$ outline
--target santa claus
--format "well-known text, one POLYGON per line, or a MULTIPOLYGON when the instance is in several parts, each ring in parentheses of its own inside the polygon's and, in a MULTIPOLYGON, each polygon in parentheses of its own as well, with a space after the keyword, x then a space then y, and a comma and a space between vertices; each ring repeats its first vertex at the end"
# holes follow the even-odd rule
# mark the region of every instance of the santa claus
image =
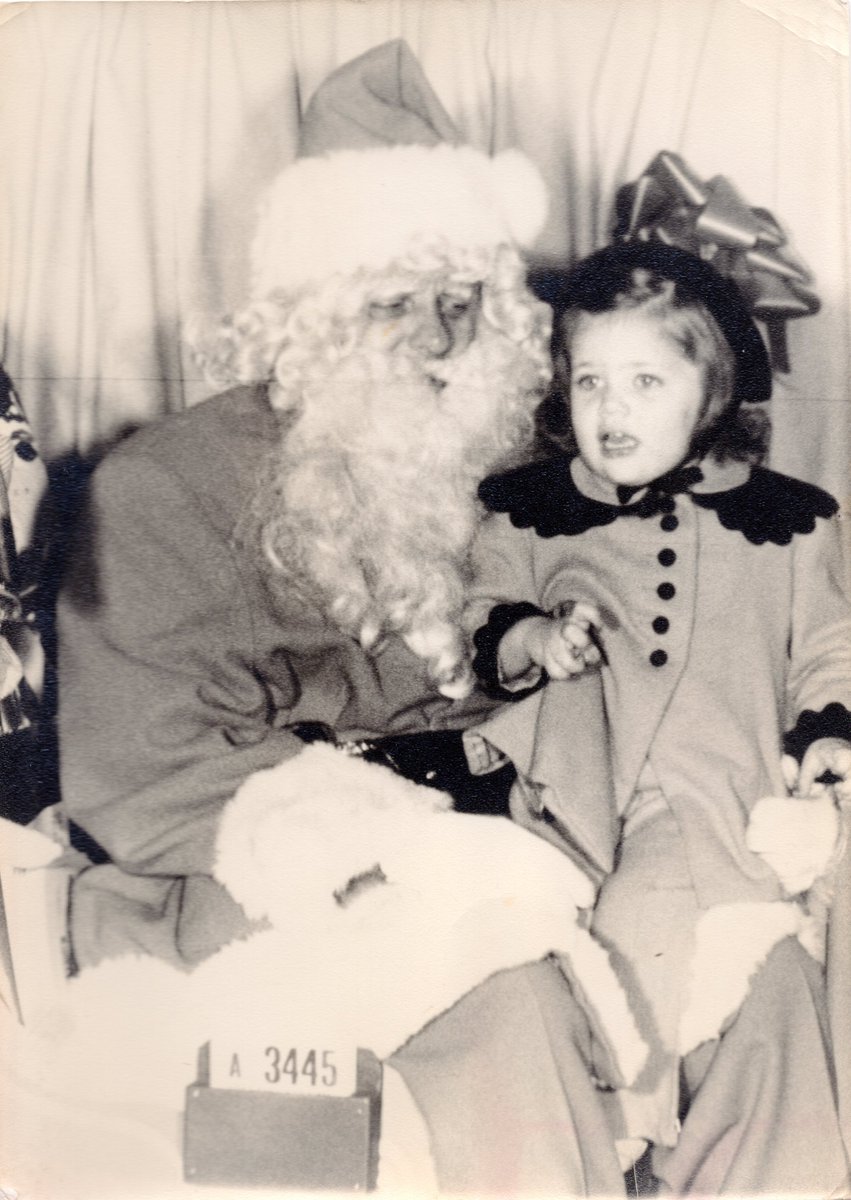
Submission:
MULTIPOLYGON (((192 967, 263 922, 263 912, 219 865, 217 844, 234 796, 255 773, 273 768, 282 809, 298 798, 296 825, 274 821, 279 871, 304 884, 327 873, 321 828, 328 828, 328 778, 317 784, 316 738, 367 760, 342 794, 334 856, 349 834, 372 887, 388 883, 379 852, 362 843, 377 819, 359 819, 350 796, 364 796, 364 770, 375 770, 375 805, 386 806, 388 767, 452 794, 461 809, 499 808, 499 788, 477 780, 467 762, 460 732, 489 709, 490 701, 471 690, 460 616, 470 541, 479 519, 475 485, 485 474, 528 452, 535 409, 548 382, 549 311, 527 291, 520 249, 532 243, 545 217, 546 193, 536 169, 517 151, 491 157, 463 145, 405 43, 392 41, 340 69, 321 86, 305 113, 299 157, 274 182, 265 199, 252 249, 252 293, 247 306, 197 342, 205 369, 228 391, 126 439, 97 469, 60 609, 63 794, 71 818, 102 851, 71 887, 70 932, 75 964, 81 969, 133 950, 192 967)), ((618 1080, 617 1065, 593 1047, 589 1024, 559 963, 515 945, 505 967, 466 993, 389 1059, 425 1119, 438 1186, 445 1192, 613 1193, 623 1186, 614 1145, 595 1095, 596 1079, 618 1080)), ((495 818, 457 817, 482 822, 482 839, 467 837, 469 863, 488 853, 484 833, 495 818)), ((575 905, 565 905, 565 937, 574 929, 575 905)), ((439 867, 433 878, 447 878, 444 836, 439 867)), ((250 843, 261 856, 269 848, 260 832, 250 843)), ((450 874, 466 879, 463 853, 450 874)), ((499 829, 532 836, 500 820, 499 829)))

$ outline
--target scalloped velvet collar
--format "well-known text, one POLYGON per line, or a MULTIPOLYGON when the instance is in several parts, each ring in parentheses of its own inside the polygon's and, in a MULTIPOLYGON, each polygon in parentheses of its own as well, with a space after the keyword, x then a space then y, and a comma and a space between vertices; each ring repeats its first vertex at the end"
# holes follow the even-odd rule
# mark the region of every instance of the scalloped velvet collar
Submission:
MULTIPOLYGON (((618 502, 615 486, 595 476, 579 457, 560 456, 487 478, 479 487, 479 497, 490 511, 506 513, 517 528, 533 528, 538 535, 547 538, 560 535, 574 536, 624 517, 645 518, 659 509, 643 502, 651 489, 644 489, 626 504, 618 502)), ((722 525, 758 545, 768 542, 786 546, 794 535, 812 532, 817 517, 830 518, 838 509, 832 497, 817 487, 764 468, 704 459, 700 463, 702 478, 687 490, 694 504, 715 512, 722 525)))

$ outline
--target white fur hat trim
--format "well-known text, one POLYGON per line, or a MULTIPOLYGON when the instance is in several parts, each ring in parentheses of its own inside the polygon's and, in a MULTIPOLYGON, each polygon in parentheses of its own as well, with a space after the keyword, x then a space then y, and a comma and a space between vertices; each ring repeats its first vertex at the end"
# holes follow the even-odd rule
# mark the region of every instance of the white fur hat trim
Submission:
POLYGON ((529 246, 543 227, 547 209, 547 191, 539 172, 521 152, 509 149, 493 158, 470 147, 441 144, 433 147, 410 145, 339 151, 328 156, 298 159, 279 175, 265 196, 252 249, 252 295, 259 300, 277 289, 294 290, 325 280, 335 273, 351 274, 360 269, 382 270, 417 244, 437 237, 463 249, 492 248, 505 243, 529 246))

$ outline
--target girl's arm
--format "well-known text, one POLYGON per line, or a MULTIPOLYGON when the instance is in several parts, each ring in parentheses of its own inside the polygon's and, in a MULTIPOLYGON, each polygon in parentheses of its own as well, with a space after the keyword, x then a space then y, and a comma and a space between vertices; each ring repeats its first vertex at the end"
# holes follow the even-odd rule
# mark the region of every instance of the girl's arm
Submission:
POLYGON ((793 535, 792 611, 787 699, 789 724, 784 740, 783 776, 789 797, 763 797, 751 811, 746 838, 748 847, 772 867, 789 896, 808 890, 821 875, 829 873, 842 851, 840 818, 834 801, 851 799, 851 604, 839 517, 815 519, 813 532, 793 535))
POLYGON ((829 519, 817 519, 813 533, 795 536, 793 571, 792 626, 788 688, 790 726, 785 739, 785 749, 800 765, 795 791, 802 796, 823 790, 817 782, 826 771, 832 775, 840 798, 851 798, 851 610, 849 546, 843 539, 843 522, 839 513, 829 519))
POLYGON ((601 653, 595 636, 602 623, 598 609, 594 605, 578 603, 569 607, 568 615, 530 616, 511 626, 501 639, 498 648, 498 664, 503 683, 527 676, 530 672, 543 670, 551 679, 565 679, 601 662, 601 653))
POLYGON ((596 633, 602 624, 597 608, 589 604, 563 604, 555 614, 546 612, 541 606, 540 590, 535 576, 534 533, 514 528, 507 516, 491 514, 483 522, 472 551, 473 576, 464 622, 477 650, 473 665, 478 675, 491 691, 516 699, 549 678, 562 679, 575 675, 601 660, 596 633))

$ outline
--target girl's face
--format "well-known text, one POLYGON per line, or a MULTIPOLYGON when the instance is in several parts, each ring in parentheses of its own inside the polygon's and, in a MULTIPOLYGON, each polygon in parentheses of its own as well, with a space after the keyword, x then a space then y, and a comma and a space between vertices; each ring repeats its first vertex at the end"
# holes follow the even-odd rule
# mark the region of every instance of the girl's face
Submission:
POLYGON ((581 314, 570 344, 571 369, 569 382, 572 424, 582 458, 595 474, 615 484, 644 486, 685 461, 704 408, 704 373, 701 367, 689 361, 656 319, 632 310, 597 314, 581 314))

